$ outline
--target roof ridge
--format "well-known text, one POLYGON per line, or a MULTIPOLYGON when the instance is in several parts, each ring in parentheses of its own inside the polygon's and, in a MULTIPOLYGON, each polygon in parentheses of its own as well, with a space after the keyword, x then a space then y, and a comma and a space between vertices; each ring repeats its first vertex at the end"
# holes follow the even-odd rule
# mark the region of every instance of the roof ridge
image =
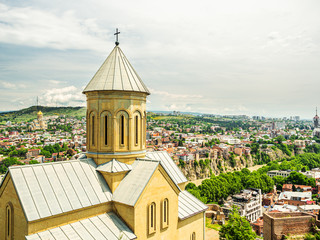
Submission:
MULTIPOLYGON (((65 163, 72 162, 83 161, 84 159, 76 159, 72 160, 63 161, 53 162, 49 162, 34 164, 17 165, 13 165, 8 167, 8 169, 23 168, 28 167, 32 167, 46 165, 60 164, 65 163)), ((85 161, 89 160, 91 158, 87 159, 86 157, 85 161)))
POLYGON ((136 161, 140 161, 153 162, 157 162, 161 163, 161 160, 151 159, 147 159, 137 158, 136 161))

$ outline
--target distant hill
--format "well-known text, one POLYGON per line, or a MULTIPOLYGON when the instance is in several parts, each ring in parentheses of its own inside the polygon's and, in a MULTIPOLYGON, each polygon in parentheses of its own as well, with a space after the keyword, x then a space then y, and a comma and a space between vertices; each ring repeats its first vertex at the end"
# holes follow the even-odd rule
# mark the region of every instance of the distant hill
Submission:
POLYGON ((84 107, 57 107, 35 106, 31 106, 31 107, 15 111, 4 112, 0 113, 0 123, 6 122, 8 121, 17 122, 28 121, 37 118, 37 112, 41 110, 44 116, 62 115, 78 117, 85 117, 86 113, 86 108, 84 107))

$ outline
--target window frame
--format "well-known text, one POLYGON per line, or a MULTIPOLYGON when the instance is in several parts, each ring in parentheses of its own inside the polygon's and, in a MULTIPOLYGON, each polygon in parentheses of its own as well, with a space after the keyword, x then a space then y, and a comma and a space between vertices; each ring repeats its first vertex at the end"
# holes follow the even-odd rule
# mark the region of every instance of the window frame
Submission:
POLYGON ((161 223, 162 229, 167 228, 169 225, 169 202, 168 198, 165 198, 162 202, 162 209, 161 213, 162 211, 161 223))
POLYGON ((5 240, 11 240, 13 239, 14 225, 14 212, 13 207, 11 202, 7 203, 5 210, 6 211, 5 216, 5 240))
POLYGON ((138 146, 139 142, 139 116, 137 115, 136 114, 134 119, 135 123, 135 145, 138 146))
POLYGON ((125 134, 124 134, 126 130, 125 127, 125 117, 122 113, 120 116, 119 123, 120 123, 119 125, 119 129, 120 135, 119 133, 120 138, 119 140, 120 146, 125 146, 125 134))
POLYGON ((157 203, 153 202, 148 206, 148 233, 151 234, 155 233, 156 231, 156 204, 157 203))
POLYGON ((107 113, 104 117, 104 145, 107 146, 109 145, 108 136, 109 136, 108 132, 109 128, 108 126, 109 122, 109 117, 107 113))

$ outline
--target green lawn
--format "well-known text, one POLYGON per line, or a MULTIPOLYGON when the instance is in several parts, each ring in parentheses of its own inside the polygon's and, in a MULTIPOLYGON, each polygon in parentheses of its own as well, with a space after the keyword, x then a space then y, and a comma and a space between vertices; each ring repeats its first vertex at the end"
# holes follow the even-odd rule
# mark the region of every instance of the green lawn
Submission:
POLYGON ((217 224, 218 223, 214 224, 211 224, 212 220, 211 218, 206 218, 206 227, 209 228, 213 229, 217 231, 219 231, 221 227, 221 225, 217 224))

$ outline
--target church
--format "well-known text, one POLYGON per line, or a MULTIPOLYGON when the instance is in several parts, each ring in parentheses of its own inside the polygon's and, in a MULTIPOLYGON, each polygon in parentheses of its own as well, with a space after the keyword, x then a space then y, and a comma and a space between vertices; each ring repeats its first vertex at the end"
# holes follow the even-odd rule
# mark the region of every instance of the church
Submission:
POLYGON ((83 91, 87 100, 87 152, 76 160, 10 167, 0 185, 0 240, 24 239, 29 240, 99 239, 118 240, 145 239, 174 240, 203 240, 205 236, 205 204, 183 189, 188 181, 166 151, 146 152, 146 97, 151 94, 120 48, 117 40, 115 47, 83 91))
POLYGON ((37 114, 37 119, 36 119, 32 121, 30 127, 29 125, 29 129, 30 131, 41 130, 39 129, 46 130, 47 128, 47 123, 43 118, 43 114, 40 110, 37 114))

